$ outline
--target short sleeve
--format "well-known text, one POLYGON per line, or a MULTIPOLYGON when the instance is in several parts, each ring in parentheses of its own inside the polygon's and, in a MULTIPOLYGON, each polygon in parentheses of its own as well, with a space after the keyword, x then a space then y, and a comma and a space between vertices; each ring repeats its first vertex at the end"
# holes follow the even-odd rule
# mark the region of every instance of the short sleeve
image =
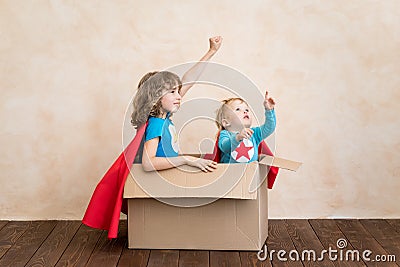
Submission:
POLYGON ((164 120, 159 118, 151 117, 149 120, 148 126, 147 126, 145 134, 145 142, 147 142, 149 140, 162 136, 162 132, 164 121, 164 120))

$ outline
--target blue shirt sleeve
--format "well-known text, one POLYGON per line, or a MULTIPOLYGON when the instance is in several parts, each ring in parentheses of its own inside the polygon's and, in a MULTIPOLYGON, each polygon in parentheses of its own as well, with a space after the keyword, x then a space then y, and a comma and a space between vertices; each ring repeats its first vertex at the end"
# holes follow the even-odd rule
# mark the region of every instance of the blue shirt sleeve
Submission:
POLYGON ((236 133, 231 133, 226 130, 222 130, 220 133, 218 144, 219 149, 224 153, 229 153, 233 150, 241 143, 236 140, 236 133))
POLYGON ((265 110, 265 120, 264 124, 258 127, 254 127, 252 128, 254 132, 253 135, 257 143, 258 144, 274 132, 276 125, 276 120, 275 113, 274 109, 270 110, 265 110))
POLYGON ((159 118, 151 117, 149 120, 148 127, 147 125, 145 136, 145 142, 147 142, 147 141, 157 137, 161 137, 163 128, 164 120, 163 120, 159 118))

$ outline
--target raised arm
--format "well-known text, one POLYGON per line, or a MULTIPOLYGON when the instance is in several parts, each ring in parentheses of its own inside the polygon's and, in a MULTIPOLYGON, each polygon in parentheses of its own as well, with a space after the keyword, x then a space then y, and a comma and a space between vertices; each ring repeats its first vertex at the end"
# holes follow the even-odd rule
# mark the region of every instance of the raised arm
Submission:
POLYGON ((263 103, 265 110, 265 119, 264 124, 258 127, 257 127, 260 131, 259 135, 260 141, 266 138, 273 133, 276 127, 276 118, 274 109, 275 103, 275 102, 272 98, 268 97, 268 91, 266 91, 265 96, 264 103, 263 103))
POLYGON ((191 68, 186 72, 182 78, 182 87, 180 91, 180 96, 184 96, 187 92, 194 84, 193 82, 197 81, 199 77, 204 70, 205 66, 204 62, 209 61, 212 57, 219 49, 221 45, 222 41, 222 37, 221 36, 217 36, 209 39, 210 48, 209 49, 205 55, 191 68))

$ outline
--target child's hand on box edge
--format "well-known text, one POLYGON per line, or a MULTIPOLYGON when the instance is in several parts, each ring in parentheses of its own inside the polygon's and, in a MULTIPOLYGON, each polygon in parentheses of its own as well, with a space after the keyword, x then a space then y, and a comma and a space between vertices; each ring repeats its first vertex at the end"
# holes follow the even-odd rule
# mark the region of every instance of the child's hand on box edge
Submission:
POLYGON ((217 163, 211 160, 208 160, 200 158, 192 157, 188 157, 187 161, 186 163, 191 166, 196 167, 203 171, 204 172, 210 172, 215 171, 213 170, 217 168, 217 163))

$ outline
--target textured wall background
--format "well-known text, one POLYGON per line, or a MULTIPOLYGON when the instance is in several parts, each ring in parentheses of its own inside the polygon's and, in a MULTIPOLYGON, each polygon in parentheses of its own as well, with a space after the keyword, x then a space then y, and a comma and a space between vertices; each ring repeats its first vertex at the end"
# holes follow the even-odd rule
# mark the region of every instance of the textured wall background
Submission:
MULTIPOLYGON (((96 184, 121 150, 122 123, 127 105, 141 76, 148 71, 162 69, 183 62, 197 60, 207 49, 209 36, 222 35, 225 42, 214 60, 240 70, 251 78, 263 91, 266 86, 277 101, 278 126, 276 132, 277 154, 305 163, 298 173, 282 171, 275 187, 270 193, 270 218, 400 217, 400 115, 400 2, 395 0, 318 1, 314 0, 286 1, 239 1, 201 1, 149 2, 145 1, 0 1, 1 132, 0 169, 0 219, 80 219, 96 184)), ((213 92, 206 89, 190 93, 188 98, 213 92)))

